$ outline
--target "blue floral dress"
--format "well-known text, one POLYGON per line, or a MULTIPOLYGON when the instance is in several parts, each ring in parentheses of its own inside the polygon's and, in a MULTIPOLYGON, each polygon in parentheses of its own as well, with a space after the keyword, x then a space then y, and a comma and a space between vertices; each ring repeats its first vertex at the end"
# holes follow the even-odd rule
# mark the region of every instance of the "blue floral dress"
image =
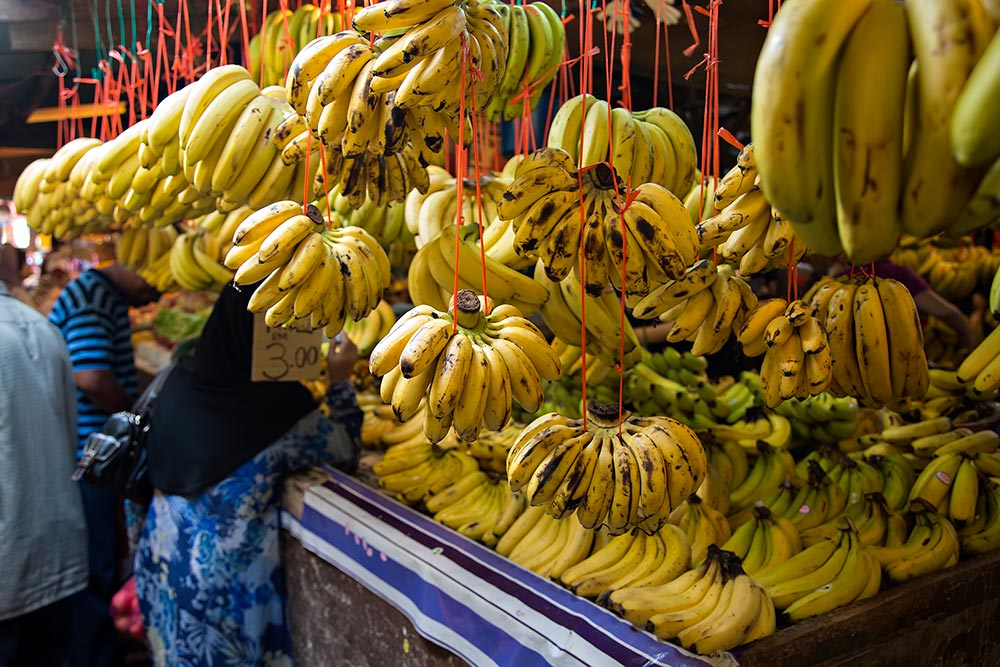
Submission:
POLYGON ((193 498, 156 493, 147 511, 135 557, 136 586, 151 655, 156 667, 292 667, 285 588, 279 552, 279 520, 281 479, 286 473, 323 463, 356 461, 360 414, 351 396, 352 407, 331 405, 330 419, 315 411, 303 418, 286 434, 211 489, 193 498))

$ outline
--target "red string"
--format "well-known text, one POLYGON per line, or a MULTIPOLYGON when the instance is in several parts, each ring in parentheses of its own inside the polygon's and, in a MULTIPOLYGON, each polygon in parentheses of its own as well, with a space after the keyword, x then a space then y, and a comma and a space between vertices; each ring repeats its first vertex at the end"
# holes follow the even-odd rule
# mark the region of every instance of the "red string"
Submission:
POLYGON ((744 144, 737 139, 733 134, 723 127, 719 127, 718 132, 718 136, 728 143, 730 145, 740 151, 744 149, 744 144))
POLYGON ((460 80, 461 85, 460 92, 457 147, 455 151, 456 169, 456 187, 455 252, 455 271, 453 285, 453 310, 456 316, 453 322, 453 334, 458 332, 458 306, 459 274, 458 270, 460 258, 461 228, 463 221, 463 204, 464 188, 463 177, 467 169, 465 161, 467 157, 464 140, 465 117, 466 111, 465 106, 467 86, 466 75, 467 68, 465 64, 469 62, 470 58, 469 50, 465 35, 462 35, 462 52, 460 80))
MULTIPOLYGON (((481 257, 482 287, 484 305, 488 303, 486 256, 484 238, 483 207, 482 203, 481 176, 478 115, 475 102, 476 98, 475 85, 477 71, 473 65, 470 53, 468 66, 472 74, 470 85, 470 98, 472 105, 471 113, 473 136, 474 158, 474 177, 475 181, 480 253, 481 257)), ((463 208, 462 200, 458 199, 458 208, 463 208)), ((492 309, 487 306, 487 316, 492 309)))

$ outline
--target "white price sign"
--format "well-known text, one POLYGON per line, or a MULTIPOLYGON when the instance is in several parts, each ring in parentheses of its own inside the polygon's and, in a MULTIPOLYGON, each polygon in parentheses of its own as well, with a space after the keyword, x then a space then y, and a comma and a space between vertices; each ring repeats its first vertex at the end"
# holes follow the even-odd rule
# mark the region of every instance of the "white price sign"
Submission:
POLYGON ((255 313, 254 320, 251 378, 254 382, 262 381, 304 381, 320 379, 322 356, 321 350, 322 332, 318 330, 311 332, 302 332, 289 329, 273 329, 267 326, 264 319, 264 313, 255 313))

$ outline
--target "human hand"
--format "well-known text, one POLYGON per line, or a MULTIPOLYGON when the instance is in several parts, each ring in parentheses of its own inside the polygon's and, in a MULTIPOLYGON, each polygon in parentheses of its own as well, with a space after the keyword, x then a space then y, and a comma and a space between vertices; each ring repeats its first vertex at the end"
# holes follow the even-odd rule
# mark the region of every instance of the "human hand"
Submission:
POLYGON ((345 334, 341 333, 331 340, 326 358, 328 378, 331 383, 340 382, 348 379, 359 357, 357 348, 345 334))

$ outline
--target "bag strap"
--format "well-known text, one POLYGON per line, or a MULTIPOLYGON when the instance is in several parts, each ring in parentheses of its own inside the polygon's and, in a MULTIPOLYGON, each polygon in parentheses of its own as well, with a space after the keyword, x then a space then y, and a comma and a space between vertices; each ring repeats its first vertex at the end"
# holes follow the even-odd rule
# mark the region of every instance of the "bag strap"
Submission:
POLYGON ((171 361, 167 366, 160 370, 143 392, 133 407, 132 412, 137 415, 144 416, 149 412, 167 378, 176 365, 176 361, 171 361))

